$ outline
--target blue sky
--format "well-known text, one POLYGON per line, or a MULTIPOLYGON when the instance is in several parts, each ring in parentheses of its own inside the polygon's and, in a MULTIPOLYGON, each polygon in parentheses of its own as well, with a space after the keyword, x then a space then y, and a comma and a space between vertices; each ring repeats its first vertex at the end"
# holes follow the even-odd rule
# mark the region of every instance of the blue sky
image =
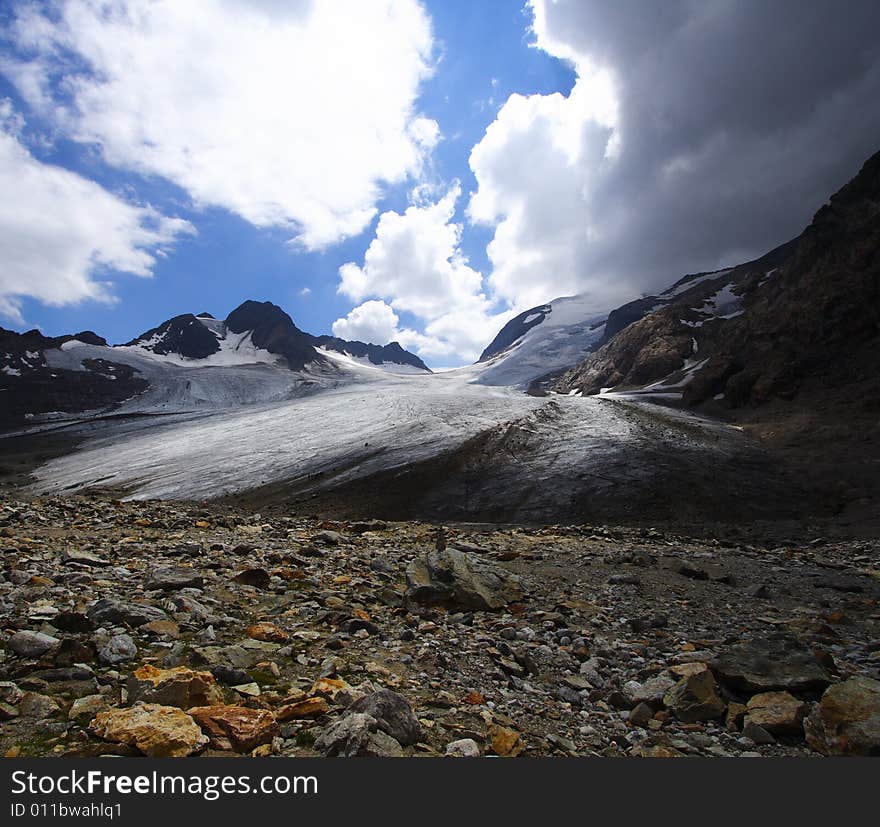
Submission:
MULTIPOLYGON (((333 321, 350 311, 354 302, 337 293, 337 268, 346 261, 361 261, 378 224, 378 215, 358 234, 313 252, 289 243, 291 232, 285 227, 257 227, 224 207, 194 208, 186 191, 163 177, 144 175, 106 163, 94 146, 72 140, 57 132, 52 121, 31 108, 10 80, 0 74, 0 98, 7 98, 26 123, 24 134, 32 154, 44 163, 65 167, 132 201, 147 202, 166 214, 182 217, 193 224, 196 234, 179 238, 152 269, 152 278, 143 279, 110 270, 116 304, 86 300, 56 307, 26 295, 19 300, 24 323, 10 325, 20 330, 34 325, 50 336, 90 328, 114 342, 124 342, 173 314, 206 311, 221 317, 247 298, 273 301, 286 309, 301 328, 317 333, 330 332, 333 321), (52 145, 40 146, 39 136, 51 136, 52 145)), ((429 178, 444 182, 459 179, 465 194, 477 187, 468 163, 469 154, 510 93, 569 93, 576 75, 568 64, 534 47, 530 11, 518 0, 498 0, 489 4, 445 0, 425 4, 433 25, 435 72, 420 85, 416 106, 422 114, 437 121, 443 136, 431 155, 429 178)), ((456 205, 455 220, 464 224, 461 248, 476 270, 489 272, 486 248, 492 228, 470 225, 464 219, 465 198, 456 205)), ((377 211, 404 210, 414 181, 412 177, 395 185, 384 185, 377 211)), ((29 53, 6 41, 6 54, 21 59, 29 53)), ((419 325, 411 313, 400 312, 401 324, 419 325)), ((63 78, 52 79, 60 99, 64 101, 63 78)), ((7 25, 14 12, 6 10, 7 25)))
POLYGON ((609 2, 601 0, 10 0, 0 10, 0 324, 21 330, 37 326, 49 335, 91 329, 121 343, 177 313, 208 311, 221 317, 247 298, 274 301, 305 330, 384 344, 395 339, 435 367, 471 362, 513 314, 564 295, 581 294, 595 314, 669 285, 687 273, 716 269, 756 257, 800 232, 818 207, 880 147, 880 7, 875 0, 850 0, 843 16, 835 0, 739 0, 609 2))

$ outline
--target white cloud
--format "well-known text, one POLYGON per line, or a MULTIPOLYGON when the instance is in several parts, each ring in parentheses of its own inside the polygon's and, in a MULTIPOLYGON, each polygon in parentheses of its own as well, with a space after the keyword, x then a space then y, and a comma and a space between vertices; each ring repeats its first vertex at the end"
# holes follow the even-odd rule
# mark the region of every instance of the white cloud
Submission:
POLYGON ((383 301, 375 300, 370 300, 354 308, 346 317, 336 320, 332 327, 333 334, 339 338, 381 345, 385 345, 395 340, 398 335, 398 317, 394 310, 383 301))
POLYGON ((0 191, 6 195, 0 200, 0 247, 3 258, 0 268, 0 314, 19 326, 26 323, 21 314, 21 297, 31 297, 56 307, 86 300, 113 301, 112 284, 106 280, 108 271, 118 271, 149 278, 158 255, 181 234, 193 232, 192 226, 182 219, 165 217, 151 207, 131 205, 89 180, 67 170, 36 160, 15 135, 17 121, 7 102, 0 102, 0 191))
POLYGON ((363 267, 351 262, 341 265, 338 292, 358 303, 371 296, 384 300, 368 302, 355 309, 354 313, 370 305, 370 313, 377 313, 379 304, 387 308, 383 319, 390 320, 389 312, 409 312, 423 323, 424 333, 409 329, 398 330, 394 335, 403 346, 413 348, 426 358, 458 356, 463 359, 474 359, 511 314, 494 312, 493 303, 483 292, 481 274, 470 267, 460 248, 461 224, 454 222, 455 206, 461 191, 457 181, 437 202, 426 201, 421 191, 417 193, 418 201, 401 213, 387 211, 381 215, 374 237, 365 254, 363 267))
POLYGON ((494 293, 520 311, 560 296, 581 292, 586 287, 579 254, 590 243, 594 221, 590 200, 591 185, 597 171, 612 162, 616 148, 617 111, 611 76, 604 71, 583 68, 570 95, 511 95, 470 155, 470 165, 479 185, 466 210, 473 222, 495 226, 495 234, 487 249, 493 267, 489 282, 494 293))
POLYGON ((257 226, 288 226, 302 245, 316 249, 358 233, 373 219, 383 186, 418 174, 425 157, 439 139, 438 125, 414 109, 420 84, 431 72, 432 35, 428 16, 417 0, 335 0, 331 3, 219 0, 191 3, 174 0, 64 0, 53 14, 26 5, 12 32, 23 59, 5 61, 1 66, 27 101, 75 140, 96 144, 109 164, 167 178, 187 191, 197 204, 225 207, 257 226))

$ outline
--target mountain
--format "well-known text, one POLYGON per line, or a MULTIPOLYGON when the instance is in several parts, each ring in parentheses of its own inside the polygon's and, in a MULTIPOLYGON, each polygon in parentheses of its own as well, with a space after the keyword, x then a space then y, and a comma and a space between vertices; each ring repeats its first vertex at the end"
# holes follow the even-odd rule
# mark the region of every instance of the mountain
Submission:
POLYGON ((526 389, 557 375, 581 359, 602 337, 608 313, 597 308, 588 295, 559 298, 521 313, 506 324, 482 353, 476 367, 476 383, 498 386, 514 386, 526 389))
POLYGON ((312 338, 317 347, 336 352, 366 363, 379 367, 391 365, 403 367, 408 366, 419 372, 430 372, 430 370, 419 357, 403 349, 398 342, 392 342, 385 346, 345 340, 335 337, 325 335, 312 338))
POLYGON ((560 392, 598 393, 604 388, 677 397, 690 406, 719 401, 729 409, 761 406, 774 400, 793 400, 803 392, 809 395, 862 397, 862 405, 880 406, 878 335, 880 331, 880 152, 867 161, 857 176, 830 199, 800 236, 756 261, 711 275, 628 326, 566 373, 555 388, 560 392))
POLYGON ((148 384, 130 366, 101 358, 86 358, 78 369, 68 369, 50 365, 46 357, 47 352, 61 352, 61 348, 73 341, 82 342, 103 354, 112 352, 103 338, 90 331, 58 337, 46 337, 36 330, 20 333, 0 328, 0 425, 23 421, 27 417, 58 411, 81 410, 86 407, 101 408, 112 407, 145 390, 148 384))
POLYGON ((22 334, 0 328, 0 400, 0 426, 10 427, 29 419, 90 412, 171 412, 267 402, 288 398, 363 373, 364 368, 407 373, 431 373, 421 360, 395 343, 382 346, 312 335, 299 329, 288 314, 270 302, 246 301, 220 321, 208 313, 176 315, 123 345, 112 346, 92 332, 48 338, 34 330, 22 334))
MULTIPOLYGON (((543 393, 552 388, 565 372, 601 348, 623 330, 652 312, 665 306, 698 301, 712 293, 711 286, 734 272, 729 270, 688 274, 660 294, 641 297, 612 310, 597 310, 595 301, 587 294, 559 298, 521 313, 506 324, 483 352, 475 367, 476 381, 481 384, 519 387, 533 393, 543 393)), ((764 259, 775 261, 786 245, 764 259)), ((665 363, 678 356, 664 355, 665 363)))

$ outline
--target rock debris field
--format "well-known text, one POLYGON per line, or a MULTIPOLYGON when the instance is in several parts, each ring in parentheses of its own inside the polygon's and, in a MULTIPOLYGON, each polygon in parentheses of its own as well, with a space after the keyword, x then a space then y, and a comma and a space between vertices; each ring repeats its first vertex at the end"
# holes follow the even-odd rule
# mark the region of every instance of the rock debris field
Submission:
POLYGON ((499 756, 804 756, 880 754, 880 541, 799 536, 760 544, 734 537, 693 538, 662 530, 585 525, 534 528, 376 521, 332 522, 154 501, 122 502, 96 495, 3 502, 0 506, 0 751, 7 756, 499 756))

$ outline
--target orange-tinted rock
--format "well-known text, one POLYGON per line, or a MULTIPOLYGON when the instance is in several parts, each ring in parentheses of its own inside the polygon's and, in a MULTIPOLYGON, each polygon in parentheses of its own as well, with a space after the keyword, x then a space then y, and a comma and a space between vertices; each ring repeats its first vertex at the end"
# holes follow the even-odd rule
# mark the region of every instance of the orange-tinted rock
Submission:
POLYGON ((218 749, 231 750, 241 753, 248 752, 263 744, 271 743, 279 729, 275 714, 267 710, 257 710, 239 706, 214 705, 189 709, 187 713, 194 718, 210 739, 211 745, 218 749))
POLYGON ((267 622, 260 622, 247 627, 246 633, 249 638, 266 642, 270 642, 283 643, 289 640, 289 634, 275 624, 267 622))

